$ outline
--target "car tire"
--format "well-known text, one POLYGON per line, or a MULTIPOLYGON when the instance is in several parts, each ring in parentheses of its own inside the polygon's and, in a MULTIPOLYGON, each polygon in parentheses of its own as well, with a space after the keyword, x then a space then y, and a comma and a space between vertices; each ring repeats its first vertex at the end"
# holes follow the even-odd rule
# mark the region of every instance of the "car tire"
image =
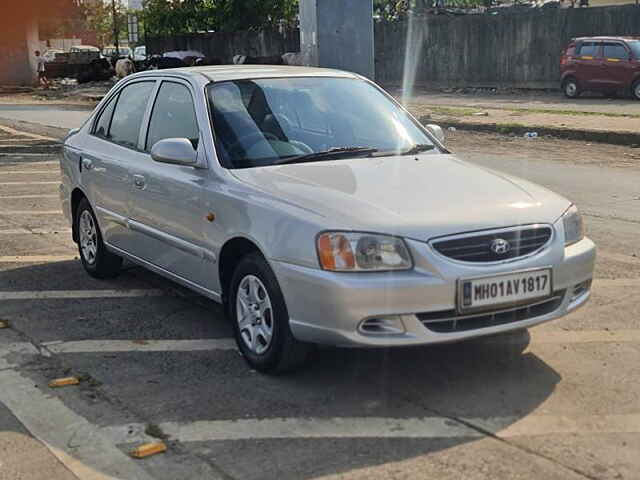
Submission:
POLYGON ((122 258, 108 251, 103 243, 102 236, 96 217, 86 197, 80 201, 74 218, 76 231, 78 236, 78 245, 80 258, 84 268, 88 274, 95 278, 101 279, 112 278, 118 275, 122 264, 122 258))
POLYGON ((275 275, 262 255, 253 253, 244 257, 235 268, 230 285, 229 305, 228 309, 233 326, 237 345, 248 364, 254 369, 264 373, 273 374, 289 372, 303 365, 309 356, 313 346, 296 340, 291 331, 287 307, 275 275))
POLYGON ((637 81, 633 83, 631 90, 632 97, 636 100, 640 100, 640 80, 637 80, 637 81))
POLYGON ((562 88, 564 95, 568 98, 576 98, 580 95, 581 91, 577 79, 574 77, 567 77, 562 84, 562 88))

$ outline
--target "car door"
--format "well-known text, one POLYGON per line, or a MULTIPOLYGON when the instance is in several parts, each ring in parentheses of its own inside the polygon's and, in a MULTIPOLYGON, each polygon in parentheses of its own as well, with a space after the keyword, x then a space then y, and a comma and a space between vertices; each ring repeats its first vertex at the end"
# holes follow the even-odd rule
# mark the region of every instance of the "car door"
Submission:
POLYGON ((208 169, 154 162, 149 152, 157 141, 168 138, 188 138, 200 156, 204 154, 200 142, 200 134, 195 111, 192 89, 189 83, 176 79, 162 81, 155 96, 155 100, 150 116, 146 133, 144 158, 130 165, 130 174, 132 178, 130 225, 136 239, 134 254, 155 266, 200 286, 206 286, 208 273, 204 265, 211 257, 203 244, 203 226, 208 216, 203 197, 203 185, 207 182, 208 169))
POLYGON ((583 41, 578 48, 575 60, 576 72, 576 76, 582 90, 598 87, 598 80, 601 73, 600 65, 601 61, 598 57, 600 50, 600 42, 596 41, 583 41))
POLYGON ((132 239, 127 224, 129 213, 130 178, 127 165, 141 155, 137 148, 143 118, 155 86, 155 81, 130 82, 117 92, 101 110, 80 152, 79 166, 82 186, 91 203, 100 225, 104 241, 109 245, 125 250, 130 250, 132 239))
POLYGON ((633 75, 633 65, 631 61, 631 52, 623 42, 603 42, 602 52, 603 84, 608 88, 620 90, 630 85, 633 75))

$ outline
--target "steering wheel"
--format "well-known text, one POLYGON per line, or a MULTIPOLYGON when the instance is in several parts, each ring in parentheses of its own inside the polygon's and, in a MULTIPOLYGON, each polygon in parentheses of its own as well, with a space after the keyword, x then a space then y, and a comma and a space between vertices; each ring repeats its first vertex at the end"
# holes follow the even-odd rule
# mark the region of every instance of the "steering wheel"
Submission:
POLYGON ((236 156, 237 150, 242 149, 246 152, 260 141, 265 138, 268 140, 278 140, 277 136, 269 132, 261 132, 253 132, 249 134, 245 135, 241 137, 229 147, 229 151, 231 155, 236 156))

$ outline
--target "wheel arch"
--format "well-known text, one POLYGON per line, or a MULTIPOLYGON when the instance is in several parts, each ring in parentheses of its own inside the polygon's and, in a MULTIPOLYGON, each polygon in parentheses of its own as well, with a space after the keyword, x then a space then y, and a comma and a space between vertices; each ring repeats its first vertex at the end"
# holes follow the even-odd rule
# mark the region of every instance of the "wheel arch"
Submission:
POLYGON ((78 243, 78 235, 77 228, 76 215, 77 209, 82 199, 88 199, 85 193, 78 187, 75 187, 71 194, 71 208, 72 230, 72 238, 75 243, 78 243))
POLYGON ((261 249, 254 240, 248 238, 243 236, 236 236, 227 240, 222 247, 219 254, 218 267, 222 304, 226 306, 229 295, 229 288, 234 270, 242 258, 252 253, 258 253, 266 259, 266 257, 261 249))

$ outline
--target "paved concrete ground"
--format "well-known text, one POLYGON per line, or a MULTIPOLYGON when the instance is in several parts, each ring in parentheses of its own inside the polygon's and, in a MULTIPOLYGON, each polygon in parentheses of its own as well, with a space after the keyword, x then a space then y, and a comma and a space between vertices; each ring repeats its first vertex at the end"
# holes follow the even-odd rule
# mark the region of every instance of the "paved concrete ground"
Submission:
POLYGON ((399 479, 636 479, 640 468, 640 331, 637 322, 640 276, 638 237, 640 233, 640 170, 621 147, 597 146, 542 139, 533 141, 457 132, 449 140, 452 149, 472 161, 527 177, 568 195, 584 208, 589 233, 601 246, 592 301, 588 306, 564 319, 519 334, 445 346, 386 351, 321 349, 306 370, 289 376, 268 377, 249 370, 233 346, 231 330, 218 305, 132 265, 115 280, 94 281, 82 271, 57 199, 58 167, 54 155, 0 155, 0 318, 8 320, 12 328, 0 330, 0 477, 11 468, 26 468, 33 458, 51 465, 49 479, 67 479, 70 472, 83 479, 296 479, 300 478, 399 479), (169 452, 142 460, 128 459, 127 452, 137 444, 168 434, 169 452), (74 374, 84 378, 80 385, 53 390, 45 386, 50 379, 74 374), (17 438, 31 454, 22 460, 11 453, 17 438))

